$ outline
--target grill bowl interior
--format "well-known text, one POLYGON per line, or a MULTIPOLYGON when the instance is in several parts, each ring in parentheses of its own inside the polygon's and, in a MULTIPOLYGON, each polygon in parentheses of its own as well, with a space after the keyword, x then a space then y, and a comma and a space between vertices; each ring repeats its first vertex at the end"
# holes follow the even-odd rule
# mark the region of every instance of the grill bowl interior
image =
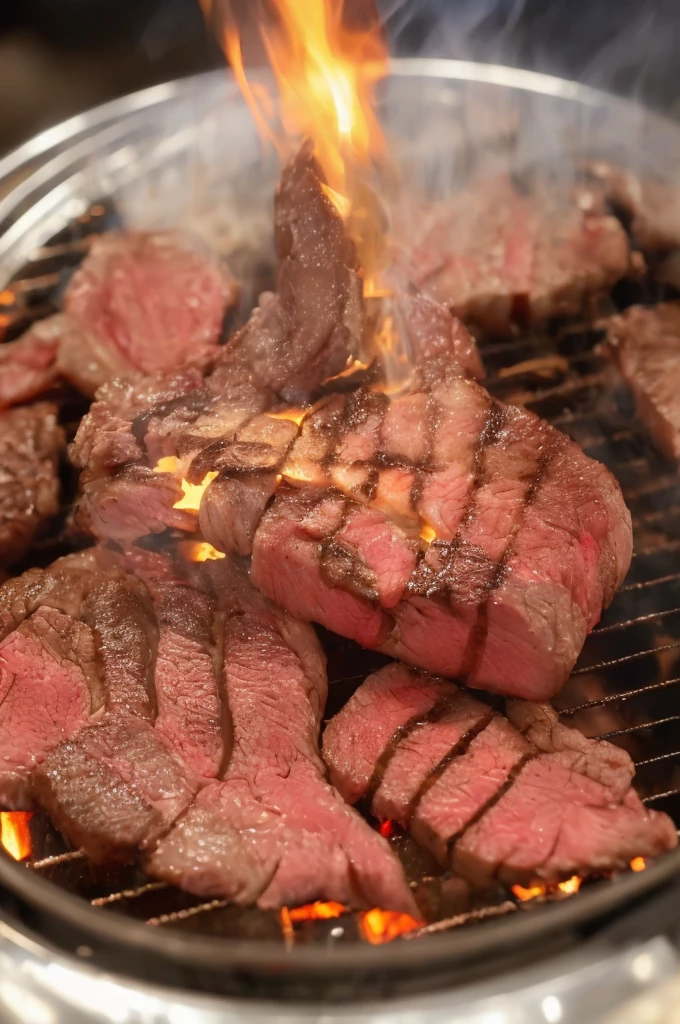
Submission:
MULTIPOLYGON (((5 338, 14 337, 33 319, 51 312, 92 234, 121 222, 136 229, 189 225, 232 258, 240 275, 256 283, 267 272, 271 198, 278 170, 272 154, 263 154, 246 108, 233 82, 221 72, 158 87, 110 104, 44 133, 0 163, 0 286, 10 285, 11 297, 0 311, 10 323, 5 338)), ((601 335, 589 326, 571 324, 482 345, 490 390, 502 399, 520 401, 570 434, 591 455, 606 463, 620 480, 635 523, 635 558, 626 584, 587 643, 576 670, 556 702, 560 710, 589 735, 605 735, 628 748, 638 765, 638 784, 644 801, 680 819, 680 614, 680 474, 654 452, 633 417, 628 397, 599 346, 601 335), (562 357, 551 377, 534 371, 508 372, 517 364, 547 354, 562 357)), ((350 979, 353 991, 383 992, 453 980, 513 963, 519 956, 544 954, 680 874, 680 853, 675 852, 643 872, 589 885, 577 898, 378 948, 357 943, 293 943, 291 950, 265 937, 258 942, 200 932, 148 926, 133 917, 102 911, 22 867, 0 860, 0 882, 14 893, 24 922, 52 941, 73 951, 85 945, 102 965, 166 981, 219 991, 257 991, 260 983, 288 995, 320 985, 325 994, 342 996, 350 979)), ((579 162, 587 158, 610 159, 635 170, 653 169, 671 180, 680 157, 680 129, 634 105, 576 85, 532 73, 446 61, 398 61, 384 87, 382 111, 406 184, 444 195, 481 169, 508 169, 519 175, 538 166, 567 191, 579 162)), ((329 714, 334 713, 367 671, 367 657, 347 643, 332 649, 329 714)), ((654 285, 637 283, 619 287, 608 309, 664 297, 654 285)))

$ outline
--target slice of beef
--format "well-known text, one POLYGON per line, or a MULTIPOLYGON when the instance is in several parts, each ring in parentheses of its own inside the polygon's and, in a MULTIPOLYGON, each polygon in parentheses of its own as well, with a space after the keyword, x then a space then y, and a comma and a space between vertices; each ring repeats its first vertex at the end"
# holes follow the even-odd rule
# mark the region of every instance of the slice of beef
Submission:
POLYGON ((498 405, 476 382, 455 376, 442 381, 430 392, 403 393, 395 398, 364 391, 335 402, 330 418, 323 408, 309 417, 282 471, 284 482, 261 520, 253 544, 252 579, 261 590, 296 617, 317 622, 368 647, 382 650, 427 670, 466 680, 471 685, 529 699, 546 699, 556 693, 572 669, 587 634, 623 579, 631 558, 631 521, 616 482, 605 468, 586 457, 570 440, 526 411, 498 405))
POLYGON ((578 204, 557 198, 544 188, 531 197, 520 194, 506 176, 483 178, 448 201, 405 216, 397 271, 436 299, 449 305, 463 320, 491 333, 505 333, 512 324, 540 323, 550 318, 580 314, 590 299, 609 289, 629 268, 629 252, 626 234, 616 218, 581 208, 578 204))
POLYGON ((680 191, 675 184, 661 178, 632 172, 603 162, 587 165, 586 172, 588 179, 580 187, 581 194, 587 196, 592 206, 597 207, 604 198, 628 223, 635 243, 645 251, 656 254, 665 253, 680 246, 680 191))
POLYGON ((40 403, 0 413, 0 567, 9 565, 23 557, 37 533, 49 518, 58 512, 60 488, 58 474, 59 460, 64 447, 64 435, 57 422, 55 407, 47 403, 40 403))
POLYGON ((505 718, 449 683, 448 697, 441 698, 442 681, 389 665, 368 679, 327 726, 322 747, 334 784, 349 801, 363 796, 379 819, 393 818, 445 865, 475 884, 486 886, 496 878, 506 882, 557 881, 564 877, 623 870, 635 856, 654 857, 677 846, 674 824, 665 815, 646 809, 631 786, 634 768, 626 752, 605 742, 588 739, 561 724, 551 707, 510 701, 505 718), (395 731, 383 747, 373 741, 373 730, 392 713, 404 720, 409 703, 413 709, 407 725, 395 731), (368 746, 374 763, 355 770, 346 752, 368 746))
POLYGON ((213 256, 198 239, 173 231, 161 232, 109 232, 96 238, 65 292, 64 312, 33 325, 19 340, 0 348, 1 377, 0 406, 15 404, 46 390, 61 376, 90 397, 104 383, 115 378, 127 379, 160 371, 171 371, 190 364, 205 365, 217 355, 225 312, 236 302, 239 290, 227 267, 213 256))
POLYGON ((631 306, 622 314, 611 318, 608 327, 608 338, 611 349, 622 374, 634 396, 639 414, 649 433, 660 452, 669 459, 680 459, 680 303, 668 302, 653 307, 631 306))
POLYGON ((52 608, 41 607, 0 643, 0 701, 3 705, 0 723, 0 749, 2 753, 0 775, 0 802, 4 808, 31 807, 28 784, 31 773, 62 740, 69 740, 101 707, 101 695, 94 666, 94 642, 91 630, 84 624, 52 608))
POLYGON ((224 528, 237 551, 245 552, 275 477, 261 477, 263 470, 273 471, 272 451, 282 462, 288 441, 271 435, 275 425, 286 434, 296 423, 263 421, 262 412, 280 410, 282 398, 304 404, 324 380, 342 371, 350 358, 360 353, 363 333, 362 283, 356 264, 356 253, 340 217, 323 190, 323 177, 309 145, 284 169, 276 200, 276 236, 280 267, 276 294, 266 294, 244 328, 227 341, 208 375, 173 373, 130 385, 112 384, 105 387, 82 423, 70 452, 75 463, 86 470, 81 521, 99 537, 126 542, 167 527, 191 529, 192 517, 174 511, 178 485, 167 475, 164 483, 150 472, 160 459, 175 459, 177 477, 185 475, 197 484, 202 478, 201 466, 214 455, 223 479, 235 480, 233 525, 224 528), (136 464, 131 487, 109 479, 112 471, 136 464), (125 509, 125 491, 138 492, 129 507, 141 506, 136 528, 125 509), (250 500, 238 485, 246 475, 253 475, 257 500, 250 500), (143 493, 146 486, 151 491, 147 501, 143 493), (162 516, 164 486, 166 516, 162 516))
POLYGON ((60 338, 65 325, 64 316, 56 315, 35 323, 16 341, 0 344, 0 410, 16 404, 28 401, 48 391, 58 379, 57 358, 60 338))
POLYGON ((95 578, 83 604, 82 616, 94 633, 99 674, 106 692, 102 719, 81 728, 69 742, 58 745, 32 776, 34 797, 73 844, 82 847, 94 862, 131 861, 141 849, 151 847, 190 803, 203 777, 216 774, 222 758, 216 675, 210 624, 214 610, 205 596, 185 587, 176 594, 159 584, 156 596, 138 578, 110 570, 95 578))
POLYGON ((378 905, 413 913, 417 912, 399 864, 384 839, 343 802, 338 793, 325 780, 317 745, 319 727, 327 694, 323 654, 311 629, 273 610, 260 600, 247 597, 246 608, 228 618, 224 638, 225 680, 233 730, 233 752, 223 779, 203 787, 193 804, 147 861, 147 871, 203 896, 220 896, 242 904, 256 901, 263 909, 327 898, 358 906, 378 905))

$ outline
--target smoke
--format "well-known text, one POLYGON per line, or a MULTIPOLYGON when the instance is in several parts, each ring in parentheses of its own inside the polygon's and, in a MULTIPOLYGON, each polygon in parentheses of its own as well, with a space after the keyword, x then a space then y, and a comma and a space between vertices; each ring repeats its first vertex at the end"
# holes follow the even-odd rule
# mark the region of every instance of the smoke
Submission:
POLYGON ((392 52, 399 55, 437 56, 511 65, 570 78, 672 112, 680 113, 680 84, 677 79, 677 54, 680 47, 680 21, 676 0, 459 0, 378 0, 390 37, 392 52))

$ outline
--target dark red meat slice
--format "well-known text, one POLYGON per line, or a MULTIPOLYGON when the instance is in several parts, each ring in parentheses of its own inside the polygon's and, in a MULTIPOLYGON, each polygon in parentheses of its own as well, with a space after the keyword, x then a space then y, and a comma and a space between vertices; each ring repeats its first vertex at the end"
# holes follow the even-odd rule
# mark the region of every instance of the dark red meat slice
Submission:
POLYGON ((65 326, 65 319, 59 315, 36 322, 17 341, 0 344, 0 410, 33 399, 49 390, 58 379, 57 358, 60 339, 65 326))
POLYGON ((680 459, 680 303, 668 302, 653 307, 631 306, 621 315, 610 318, 608 329, 610 346, 622 374, 635 398, 639 414, 654 442, 663 455, 670 459, 680 459))
POLYGON ((625 232, 615 217, 582 209, 578 204, 561 199, 542 189, 530 198, 519 194, 507 177, 483 178, 448 201, 404 216, 402 251, 397 264, 404 276, 439 301, 448 304, 459 318, 489 332, 504 333, 513 323, 540 322, 555 317, 580 314, 590 298, 607 291, 629 268, 629 250, 625 232))
POLYGON ((585 638, 625 575, 631 556, 631 521, 616 483, 605 468, 588 459, 570 440, 527 412, 497 404, 473 381, 455 377, 439 384, 430 394, 403 394, 391 400, 385 396, 357 393, 343 404, 326 427, 323 409, 311 415, 281 474, 299 489, 282 489, 261 520, 253 545, 252 579, 259 588, 297 617, 313 620, 368 647, 380 649, 430 671, 467 680, 468 684, 530 699, 549 699, 568 677, 585 638), (431 425, 418 432, 413 422, 431 425))
MULTIPOLYGON (((198 661, 196 645, 182 644, 182 635, 159 635, 149 593, 137 580, 115 574, 93 582, 82 613, 95 634, 99 670, 105 689, 105 713, 100 721, 85 726, 72 739, 56 748, 33 775, 33 792, 55 823, 75 845, 82 847, 93 861, 132 860, 140 850, 153 844, 189 804, 199 784, 198 777, 184 759, 193 760, 192 737, 187 737, 187 746, 178 744, 178 717, 165 707, 166 736, 154 728, 156 690, 153 675, 163 674, 160 690, 168 703, 179 697, 176 675, 168 669, 167 658, 181 654, 187 658, 183 670, 193 672, 213 678, 213 666, 198 661)), ((204 716, 209 718, 208 730, 214 723, 213 710, 197 701, 193 706, 192 725, 203 727, 204 716)), ((219 753, 212 752, 212 764, 219 762, 219 753)))
POLYGON ((568 876, 622 870, 635 856, 654 857, 677 846, 676 831, 668 816, 646 809, 630 785, 634 769, 627 753, 603 741, 591 740, 560 724, 553 709, 520 701, 509 702, 507 719, 452 685, 446 698, 440 698, 441 683, 435 679, 388 665, 367 680, 329 724, 324 735, 323 750, 334 784, 349 801, 363 795, 379 819, 394 818, 448 867, 475 884, 486 885, 499 878, 506 882, 555 881, 568 876), (347 751, 362 747, 382 721, 393 715, 404 722, 410 702, 413 713, 382 746, 372 743, 372 766, 361 765, 359 785, 347 751), (372 785, 365 782, 370 770, 372 785))
POLYGON ((43 607, 0 642, 0 702, 3 708, 0 723, 0 749, 2 753, 0 775, 0 802, 4 807, 17 808, 30 806, 28 784, 31 772, 63 740, 67 740, 77 732, 101 706, 101 697, 94 668, 94 639, 87 626, 52 608, 43 607))
POLYGON ((190 808, 150 858, 148 871, 200 895, 224 897, 239 903, 257 902, 263 908, 307 902, 321 897, 353 905, 379 905, 414 913, 415 907, 400 866, 384 840, 341 800, 337 792, 325 781, 317 747, 318 730, 325 700, 326 680, 322 653, 310 628, 262 609, 231 617, 225 632, 226 689, 233 724, 234 748, 224 779, 203 788, 190 808))
MULTIPOLYGON (((55 408, 46 402, 0 413, 0 567, 9 565, 22 558, 36 535, 50 517, 58 513, 60 488, 58 474, 59 461, 64 447, 64 435, 57 422, 55 408)), ((0 378, 3 371, 0 365, 0 378)))

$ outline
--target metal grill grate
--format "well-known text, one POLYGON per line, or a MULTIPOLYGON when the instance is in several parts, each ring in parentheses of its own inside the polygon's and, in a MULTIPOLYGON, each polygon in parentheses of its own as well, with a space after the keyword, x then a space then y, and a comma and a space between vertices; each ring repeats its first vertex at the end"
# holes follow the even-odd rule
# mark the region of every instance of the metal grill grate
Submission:
MULTIPOLYGON (((605 463, 619 480, 634 521, 635 553, 627 580, 587 642, 575 671, 555 703, 562 716, 590 736, 606 738, 627 748, 637 766, 636 784, 645 802, 668 813, 680 824, 680 594, 680 473, 654 451, 634 417, 629 397, 602 348, 603 333, 588 323, 482 345, 489 389, 501 400, 522 403, 566 432, 590 455, 605 463)), ((31 825, 37 858, 29 868, 86 899, 104 913, 128 913, 152 926, 290 943, 342 943, 367 937, 359 914, 346 912, 335 918, 290 924, 280 915, 230 906, 221 900, 204 901, 166 885, 143 878, 137 869, 95 871, 80 851, 67 851, 42 814, 34 816, 31 825)), ((35 319, 55 312, 71 273, 98 232, 120 226, 112 204, 101 201, 39 251, 0 295, 0 339, 10 342, 35 319)), ((407 838, 397 835, 393 839, 414 886, 431 891, 436 921, 408 934, 413 938, 534 908, 509 899, 506 890, 485 894, 483 904, 461 907, 461 893, 448 885, 440 869, 407 838)), ((333 715, 364 678, 385 659, 324 634, 329 657, 330 694, 327 715, 333 715)), ((47 563, 62 541, 57 535, 48 541, 39 557, 47 563)), ((656 294, 623 296, 618 289, 619 304, 662 297, 656 294)))

